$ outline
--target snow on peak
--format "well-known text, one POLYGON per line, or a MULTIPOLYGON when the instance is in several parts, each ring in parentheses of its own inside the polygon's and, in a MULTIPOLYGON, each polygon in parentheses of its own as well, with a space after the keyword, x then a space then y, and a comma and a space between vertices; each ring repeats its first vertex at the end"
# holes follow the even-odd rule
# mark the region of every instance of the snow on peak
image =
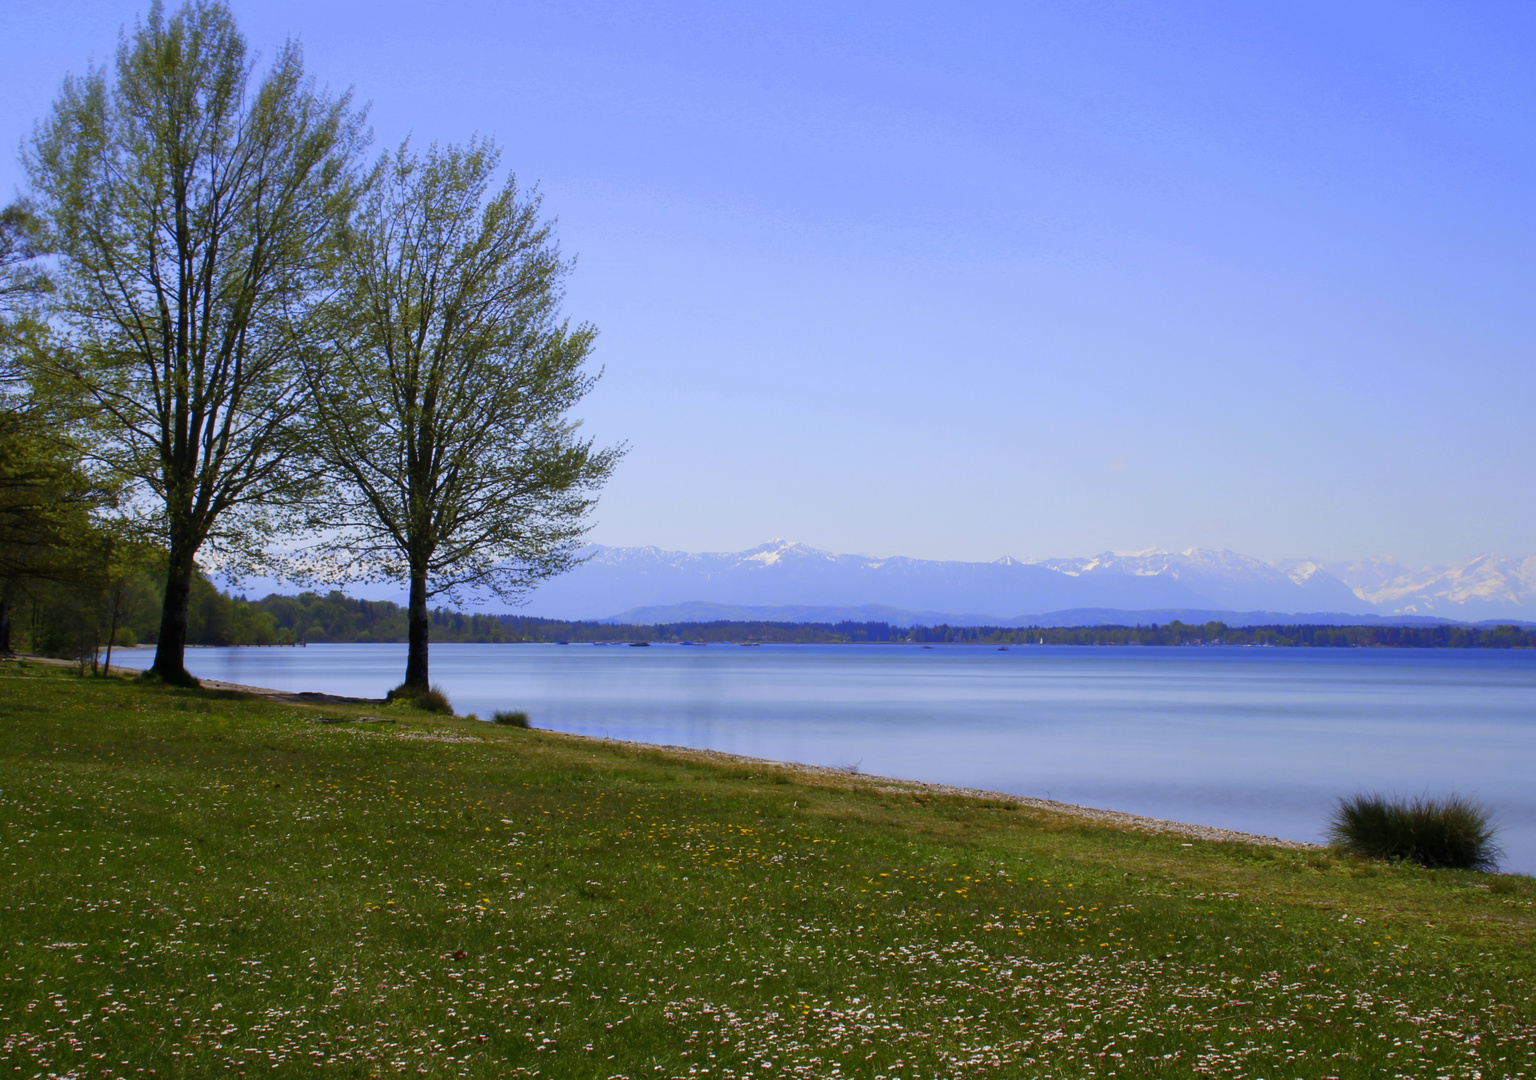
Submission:
POLYGON ((1288 577, 1294 582, 1299 585, 1306 583, 1319 573, 1327 573, 1317 561, 1305 560, 1287 567, 1285 571, 1288 577))
POLYGON ((932 612, 989 612, 1000 617, 1078 607, 1146 608, 1197 607, 1235 611, 1428 613, 1455 618, 1536 618, 1536 556, 1511 559, 1489 552, 1437 566, 1414 567, 1384 556, 1342 565, 1311 558, 1266 562, 1232 551, 1192 547, 1174 554, 1159 546, 1132 552, 1104 551, 1090 557, 1027 559, 1004 556, 989 564, 831 553, 777 537, 747 551, 692 553, 657 548, 586 546, 580 569, 540 587, 540 596, 555 604, 564 591, 570 604, 582 587, 592 594, 579 603, 584 616, 648 604, 703 600, 737 603, 879 603, 932 612))

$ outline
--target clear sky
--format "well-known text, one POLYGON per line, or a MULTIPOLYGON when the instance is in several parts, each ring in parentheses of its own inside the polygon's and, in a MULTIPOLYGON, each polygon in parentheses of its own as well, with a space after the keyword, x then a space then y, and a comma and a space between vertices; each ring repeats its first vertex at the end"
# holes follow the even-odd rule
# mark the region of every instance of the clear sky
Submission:
MULTIPOLYGON (((968 559, 1086 554, 1106 549, 1228 547, 1265 558, 1391 554, 1426 563, 1489 550, 1524 556, 1536 540, 1536 5, 1525 3, 1150 2, 649 4, 236 0, 234 10, 259 49, 296 35, 317 78, 370 102, 378 146, 494 135, 521 180, 540 183, 566 250, 580 256, 567 307, 599 327, 604 383, 579 411, 596 437, 633 446, 601 503, 594 541, 733 551, 779 535, 837 551, 968 559)), ((130 0, 10 0, 0 41, 0 134, 16 147, 70 72, 111 58, 119 29, 147 6, 130 0)), ((14 153, 0 154, 0 193, 22 182, 14 153)))

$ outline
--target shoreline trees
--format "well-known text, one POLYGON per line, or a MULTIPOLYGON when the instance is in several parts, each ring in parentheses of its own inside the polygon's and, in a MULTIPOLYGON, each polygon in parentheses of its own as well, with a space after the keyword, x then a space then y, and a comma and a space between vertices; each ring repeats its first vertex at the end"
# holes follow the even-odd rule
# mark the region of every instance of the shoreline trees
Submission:
MULTIPOLYGON (((410 584, 412 650, 404 687, 427 690, 428 600, 471 586, 513 599, 538 580, 571 566, 597 491, 624 451, 580 438, 567 413, 597 379, 583 369, 596 331, 560 315, 563 261, 534 195, 522 195, 511 178, 493 190, 500 153, 490 142, 388 155, 366 176, 358 161, 370 136, 349 95, 317 92, 291 40, 260 74, 226 5, 190 0, 169 15, 158 0, 120 43, 113 65, 70 78, 23 153, 32 199, 0 223, 0 306, 47 292, 27 335, 5 334, 1 373, 29 407, 45 408, 79 461, 72 484, 110 480, 111 499, 91 495, 79 505, 92 535, 106 590, 121 599, 129 571, 121 556, 151 534, 164 572, 154 676, 173 684, 195 684, 185 667, 190 602, 210 552, 229 570, 253 569, 308 530, 339 577, 394 576, 410 584), (46 279, 30 262, 47 251, 46 279)), ((74 543, 46 526, 47 507, 18 498, 11 519, 56 550, 74 543)), ((0 482, 28 462, 0 446, 0 482)), ((8 592, 0 587, 0 639, 8 592)))

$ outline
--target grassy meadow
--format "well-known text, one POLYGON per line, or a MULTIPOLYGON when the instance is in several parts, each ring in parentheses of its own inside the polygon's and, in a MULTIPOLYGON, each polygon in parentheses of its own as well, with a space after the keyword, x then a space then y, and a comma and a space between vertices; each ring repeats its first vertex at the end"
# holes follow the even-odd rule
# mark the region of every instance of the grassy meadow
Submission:
POLYGON ((349 708, 287 706, 227 693, 162 688, 10 662, 0 670, 0 1077, 337 1076, 612 1077, 1516 1077, 1536 1075, 1535 883, 1526 878, 1388 867, 1343 856, 1119 831, 1040 811, 784 770, 408 712, 351 709, 395 724, 313 724, 349 708))

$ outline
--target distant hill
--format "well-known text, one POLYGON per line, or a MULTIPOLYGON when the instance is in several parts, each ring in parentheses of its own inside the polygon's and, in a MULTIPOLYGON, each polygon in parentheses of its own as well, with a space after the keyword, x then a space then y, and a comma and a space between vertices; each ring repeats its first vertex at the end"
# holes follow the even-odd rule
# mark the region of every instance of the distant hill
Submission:
POLYGON ((1368 623, 1372 615, 1398 622, 1420 618, 1465 621, 1536 619, 1536 558, 1517 560, 1489 554, 1448 566, 1413 569, 1386 558, 1339 565, 1296 559, 1274 564, 1233 552, 1194 548, 1178 553, 1160 550, 1032 561, 1005 558, 986 563, 873 557, 832 553, 777 539, 744 552, 691 554, 654 548, 590 547, 584 565, 537 588, 525 610, 550 618, 667 621, 709 611, 722 618, 761 618, 767 608, 788 621, 839 619, 890 621, 897 624, 1020 625, 1051 617, 1059 623, 1081 612, 1107 612, 1118 621, 1147 622, 1179 617, 1293 620, 1305 612, 1311 621, 1368 623))
POLYGON ((834 554, 787 541, 775 541, 741 553, 698 554, 647 548, 591 547, 584 565, 538 587, 526 610, 535 615, 565 618, 607 618, 636 609, 696 602, 750 607, 889 608, 918 613, 970 613, 968 617, 998 624, 1027 614, 1076 608, 1371 613, 1377 609, 1316 563, 1283 570, 1256 559, 1226 551, 1108 553, 1089 559, 1025 562, 1007 557, 988 564, 834 554))
MULTIPOLYGON (((1358 615, 1339 613, 1286 613, 1267 611, 1242 612, 1200 609, 1167 609, 1129 610, 1106 608, 1079 608, 1003 619, 973 614, 910 611, 878 605, 854 607, 752 606, 690 602, 680 604, 636 608, 595 622, 613 625, 658 625, 713 622, 760 622, 821 624, 881 622, 897 627, 938 626, 970 627, 985 626, 1016 627, 1149 626, 1181 622, 1194 625, 1218 622, 1234 627, 1245 627, 1299 624, 1318 626, 1413 626, 1460 625, 1459 621, 1426 616, 1358 615)), ((1531 626, 1518 620, 1500 620, 1531 626)))
MULTIPOLYGON (((1386 557, 1344 564, 1308 559, 1270 563, 1233 552, 1193 548, 1178 554, 1160 550, 1031 561, 1008 558, 982 563, 836 554, 778 540, 743 552, 702 554, 643 548, 590 546, 585 564, 538 587, 522 610, 529 615, 558 619, 666 621, 712 613, 710 617, 790 620, 886 621, 896 625, 980 625, 1063 624, 1100 617, 1127 624, 1214 617, 1231 624, 1259 624, 1266 620, 1372 624, 1373 616, 1401 625, 1420 619, 1502 623, 1536 620, 1536 558, 1514 559, 1490 553, 1439 566, 1413 567, 1386 557)), ((351 586, 353 596, 404 603, 404 591, 396 582, 351 586)), ((463 600, 480 611, 505 610, 505 603, 469 589, 463 600)), ((240 586, 253 595, 283 590, 282 582, 254 580, 240 586)))

